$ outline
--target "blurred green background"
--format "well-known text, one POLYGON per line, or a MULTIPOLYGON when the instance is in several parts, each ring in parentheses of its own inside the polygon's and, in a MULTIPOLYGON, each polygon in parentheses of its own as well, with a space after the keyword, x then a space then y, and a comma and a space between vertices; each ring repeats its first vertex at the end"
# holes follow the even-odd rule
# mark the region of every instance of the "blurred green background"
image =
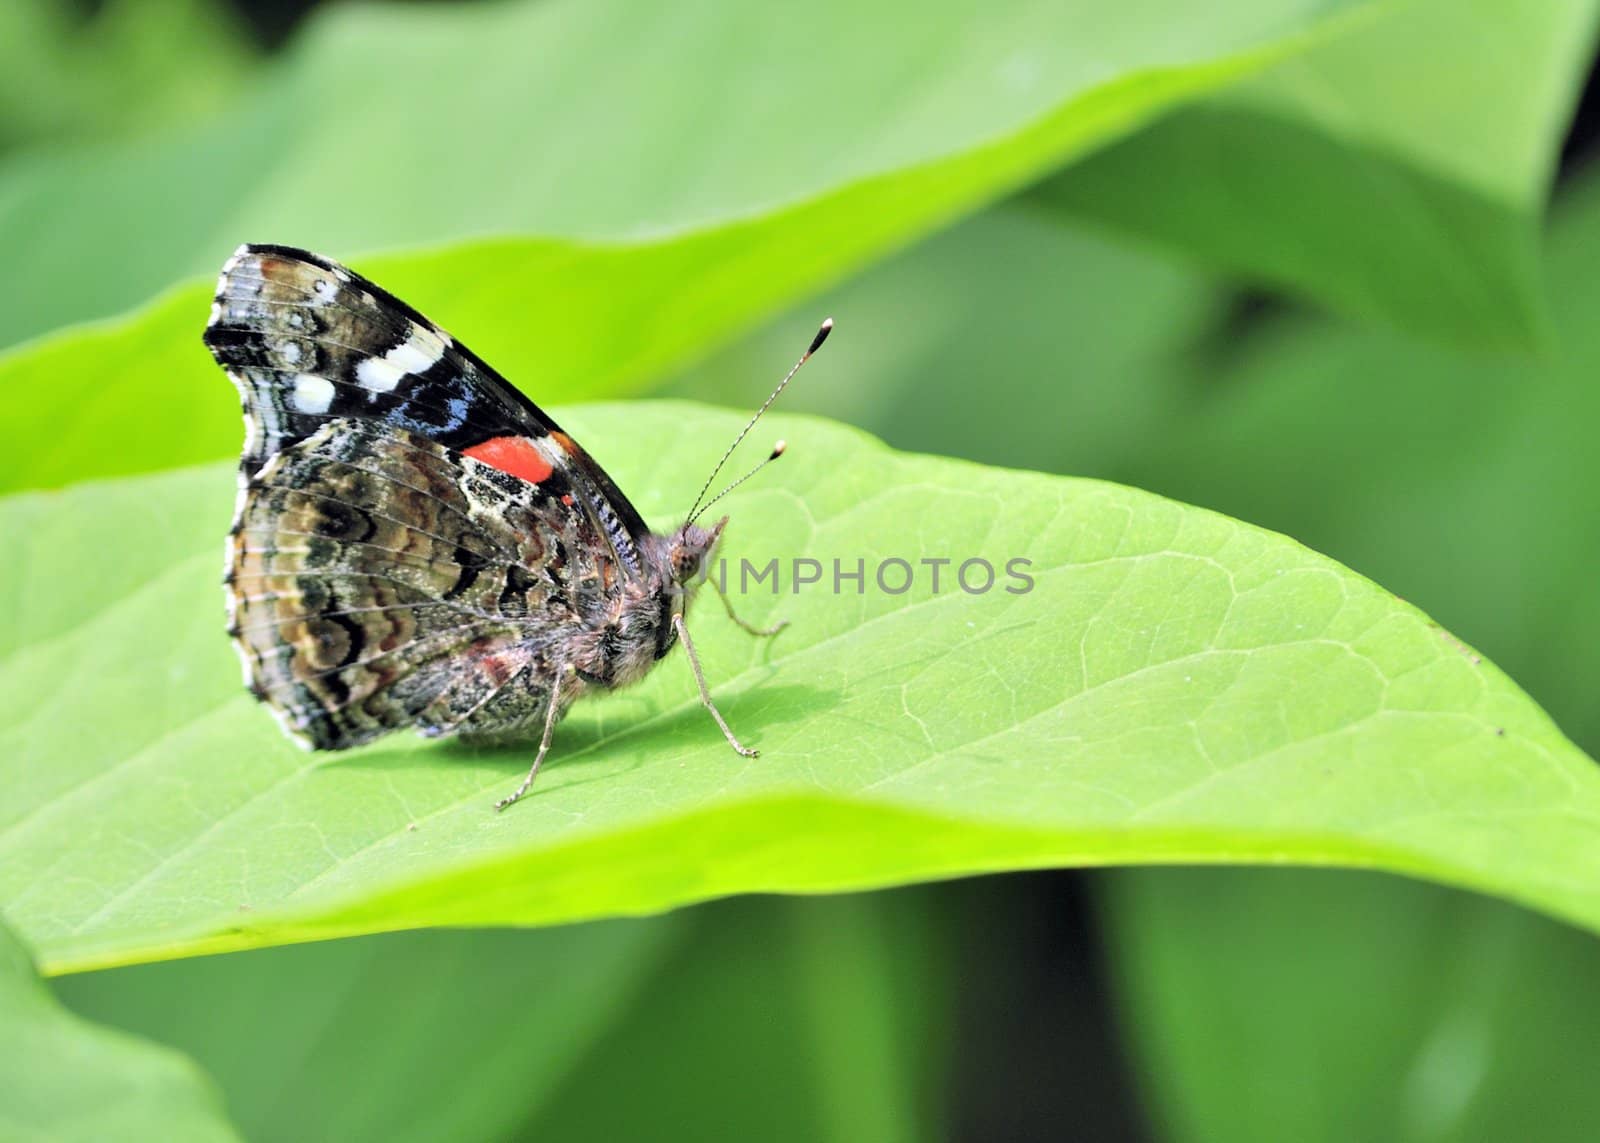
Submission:
MULTIPOLYGON (((1126 482, 1286 532, 1410 599, 1506 669, 1591 755, 1600 749, 1595 423, 1600 423, 1600 190, 1582 94, 1593 45, 1593 4, 1372 5, 1313 63, 1285 63, 977 209, 949 209, 948 225, 747 328, 707 360, 639 373, 634 388, 744 407, 823 312, 849 330, 847 366, 804 378, 785 403, 867 428, 899 447, 1126 482)), ((182 1048, 216 1079, 246 1139, 694 1139, 1589 1140, 1600 1130, 1600 1096, 1588 1074, 1600 1048, 1600 950, 1591 938, 1501 903, 1372 875, 1267 870, 1148 870, 1017 875, 838 899, 727 901, 663 917, 541 931, 406 933, 61 978, 55 992, 78 1013, 182 1048)), ((307 139, 325 68, 341 68, 363 32, 357 8, 209 0, 10 1, 0 9, 0 240, 6 244, 7 344, 124 310, 208 266, 240 200, 252 221, 274 217, 276 196, 314 195, 320 147, 356 147, 350 138, 307 139)), ((510 231, 621 242, 804 196, 873 151, 872 123, 838 128, 858 150, 832 155, 821 109, 777 95, 752 120, 778 123, 815 164, 813 183, 783 167, 743 181, 717 139, 662 139, 648 178, 604 171, 584 202, 502 177, 493 152, 455 146, 450 122, 395 122, 377 97, 363 112, 373 180, 406 179, 411 148, 475 204, 455 219, 361 219, 364 187, 323 186, 343 204, 336 256, 510 231)), ((716 119, 717 76, 679 64, 669 37, 647 77, 583 68, 637 29, 625 10, 576 37, 590 54, 549 79, 542 107, 629 105, 660 83, 716 119)), ((489 59, 469 54, 477 5, 433 5, 366 66, 402 84, 406 68, 439 65, 488 88, 532 63, 515 41, 489 59), (405 45, 464 53, 443 64, 405 45)), ((799 48, 820 76, 857 42, 849 20, 816 18, 799 48)), ((730 54, 756 50, 737 16, 698 4, 693 28, 718 27, 730 54)), ((472 127, 513 152, 529 145, 523 108, 507 102, 502 120, 472 127)), ((906 9, 904 35, 932 57, 983 35, 969 26, 945 43, 906 9)), ((1011 61, 1019 20, 998 27, 988 58, 1011 61)), ((1179 5, 1139 4, 1141 18, 1180 26, 1179 5)), ((928 122, 959 137, 964 109, 948 107, 928 122)), ((228 240, 310 241, 300 234, 248 233, 228 240)), ((540 146, 562 145, 560 126, 541 125, 540 146)))

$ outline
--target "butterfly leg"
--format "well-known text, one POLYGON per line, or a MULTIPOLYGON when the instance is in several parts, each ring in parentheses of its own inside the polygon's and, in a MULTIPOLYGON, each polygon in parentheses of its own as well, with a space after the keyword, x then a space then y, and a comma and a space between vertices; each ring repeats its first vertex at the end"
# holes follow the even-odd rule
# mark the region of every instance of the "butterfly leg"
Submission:
POLYGON ((752 635, 760 637, 770 637, 776 635, 789 625, 789 620, 785 619, 767 628, 759 628, 742 619, 735 613, 732 603, 723 586, 714 578, 708 576, 707 580, 717 592, 725 610, 731 620, 741 628, 752 635))
POLYGON ((562 682, 569 669, 564 663, 556 670, 548 703, 541 742, 535 759, 527 775, 517 790, 511 795, 496 802, 495 809, 500 811, 521 799, 531 787, 551 744, 554 728, 560 716, 560 693, 562 682))
POLYGON ((672 621, 679 639, 684 647, 699 690, 701 700, 724 734, 728 742, 742 757, 756 757, 760 753, 756 749, 744 747, 735 736, 713 702, 700 665, 681 613, 674 613, 672 621))

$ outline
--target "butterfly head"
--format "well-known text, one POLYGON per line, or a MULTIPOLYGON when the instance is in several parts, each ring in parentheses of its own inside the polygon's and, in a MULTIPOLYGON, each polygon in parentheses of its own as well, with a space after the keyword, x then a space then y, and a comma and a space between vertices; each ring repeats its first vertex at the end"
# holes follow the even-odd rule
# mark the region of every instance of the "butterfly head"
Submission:
POLYGON ((728 517, 723 516, 709 528, 704 528, 690 521, 683 524, 671 537, 668 552, 668 562, 673 583, 681 587, 687 586, 699 576, 709 560, 710 555, 728 521, 728 517))

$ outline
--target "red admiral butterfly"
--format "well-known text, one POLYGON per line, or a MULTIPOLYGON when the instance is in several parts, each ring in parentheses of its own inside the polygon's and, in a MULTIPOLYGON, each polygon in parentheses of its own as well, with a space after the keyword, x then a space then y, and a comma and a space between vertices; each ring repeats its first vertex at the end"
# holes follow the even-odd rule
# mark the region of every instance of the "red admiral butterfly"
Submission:
POLYGON ((546 414, 458 341, 405 304, 349 269, 300 249, 245 244, 225 263, 203 340, 241 393, 246 431, 237 507, 226 553, 230 628, 250 691, 270 706, 286 733, 307 749, 346 749, 408 725, 425 735, 504 739, 543 729, 537 755, 522 785, 496 808, 516 802, 531 787, 562 713, 590 688, 617 688, 639 679, 678 642, 683 642, 704 704, 736 751, 749 757, 712 701, 683 618, 701 571, 728 519, 701 528, 695 520, 760 465, 707 502, 704 495, 730 454, 831 330, 830 320, 719 461, 683 524, 668 536, 651 531, 604 470, 546 414))

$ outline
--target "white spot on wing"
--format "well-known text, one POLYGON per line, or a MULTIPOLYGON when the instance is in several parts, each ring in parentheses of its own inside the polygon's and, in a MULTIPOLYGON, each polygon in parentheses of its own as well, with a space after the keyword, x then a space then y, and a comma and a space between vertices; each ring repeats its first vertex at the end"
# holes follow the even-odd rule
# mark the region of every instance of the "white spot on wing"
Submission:
POLYGON ((356 368, 356 378, 363 388, 376 392, 391 392, 406 374, 406 370, 400 368, 389 361, 388 357, 382 358, 367 358, 359 362, 356 368))
POLYGON ((432 366, 443 356, 444 347, 437 338, 424 329, 414 328, 407 341, 393 348, 386 355, 386 359, 409 373, 420 373, 432 366))
POLYGON ((292 399, 295 409, 301 413, 314 414, 326 413, 331 405, 335 395, 334 385, 328 379, 311 374, 302 373, 296 376, 292 399))
POLYGON ((374 392, 391 392, 405 375, 424 372, 443 356, 444 347, 436 335, 420 327, 415 327, 406 340, 393 347, 382 358, 368 358, 357 364, 356 371, 357 381, 365 388, 374 392))

